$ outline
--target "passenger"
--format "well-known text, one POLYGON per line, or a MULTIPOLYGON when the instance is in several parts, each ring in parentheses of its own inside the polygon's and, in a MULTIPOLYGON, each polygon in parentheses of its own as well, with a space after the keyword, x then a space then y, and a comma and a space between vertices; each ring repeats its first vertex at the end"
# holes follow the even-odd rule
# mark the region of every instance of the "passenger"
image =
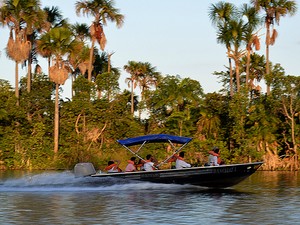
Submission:
POLYGON ((128 162, 128 163, 125 169, 125 172, 135 172, 137 170, 135 164, 136 157, 131 157, 130 161, 129 159, 128 162))
POLYGON ((121 172, 123 171, 119 168, 120 162, 121 161, 116 160, 114 161, 110 161, 109 160, 108 165, 105 169, 106 171, 110 173, 111 172, 121 172))
POLYGON ((211 151, 209 151, 209 155, 208 164, 211 166, 220 166, 218 165, 223 164, 221 158, 220 159, 219 148, 217 147, 213 147, 213 150, 211 151))
POLYGON ((152 155, 148 154, 146 157, 146 161, 143 166, 143 170, 148 171, 152 171, 158 168, 154 167, 157 165, 157 162, 152 155))
POLYGON ((136 169, 142 171, 144 170, 143 164, 144 166, 145 161, 141 159, 139 159, 138 163, 135 165, 136 169))
POLYGON ((191 164, 185 162, 184 159, 184 152, 180 152, 179 155, 180 156, 176 156, 177 160, 176 158, 176 169, 190 168, 191 166, 191 164))

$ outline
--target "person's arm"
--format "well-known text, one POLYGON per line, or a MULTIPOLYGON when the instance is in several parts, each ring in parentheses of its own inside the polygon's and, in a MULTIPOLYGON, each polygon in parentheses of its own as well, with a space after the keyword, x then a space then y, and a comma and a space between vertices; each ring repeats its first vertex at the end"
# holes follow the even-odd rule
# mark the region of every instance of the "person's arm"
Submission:
POLYGON ((176 161, 176 168, 178 169, 185 168, 189 168, 192 166, 190 164, 185 162, 186 161, 181 160, 177 160, 179 161, 176 161))
POLYGON ((185 168, 190 168, 191 166, 192 165, 184 161, 182 161, 183 164, 181 165, 185 168))
POLYGON ((119 172, 123 171, 119 168, 119 166, 121 162, 120 160, 114 160, 115 166, 114 165, 114 170, 118 170, 119 172))

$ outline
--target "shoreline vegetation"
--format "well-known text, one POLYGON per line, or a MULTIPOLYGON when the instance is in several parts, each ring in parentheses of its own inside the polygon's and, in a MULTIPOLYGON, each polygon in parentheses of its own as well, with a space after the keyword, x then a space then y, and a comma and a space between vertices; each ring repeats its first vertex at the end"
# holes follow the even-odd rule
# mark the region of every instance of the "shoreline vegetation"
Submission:
MULTIPOLYGON (((218 77, 223 87, 219 92, 204 93, 199 81, 174 75, 161 74, 155 66, 148 62, 130 61, 122 68, 128 75, 126 82, 131 90, 120 90, 119 81, 121 70, 113 66, 110 59, 113 53, 106 52, 105 27, 110 20, 110 25, 121 29, 126 20, 113 0, 83 0, 75 2, 74 9, 78 15, 91 16, 91 24, 69 24, 57 7, 42 8, 39 0, 21 0, 17 2, 10 0, 4 0, 0 8, 0 25, 9 28, 10 34, 6 50, 8 57, 15 62, 16 68, 15 72, 16 86, 12 87, 8 81, 0 79, 0 170, 19 170, 72 169, 77 162, 90 162, 102 170, 110 159, 122 160, 121 166, 125 168, 126 161, 131 157, 115 140, 149 134, 163 133, 194 138, 186 150, 185 158, 192 164, 204 165, 207 160, 208 152, 215 146, 219 147, 222 158, 226 164, 247 162, 264 161, 263 170, 299 170, 300 114, 300 77, 286 74, 283 66, 271 62, 272 56, 269 52, 269 46, 275 44, 280 18, 295 14, 297 10, 296 1, 279 0, 269 1, 257 0, 238 6, 222 1, 210 6, 208 15, 216 32, 216 39, 227 52, 228 64, 224 71, 216 71, 212 74, 218 77), (61 100, 60 88, 70 76, 72 80, 72 98, 68 100, 61 100), (265 27, 266 39, 266 53, 260 56, 256 51, 261 47, 259 27, 265 27), (48 60, 48 73, 42 73, 38 63, 38 57, 43 57, 48 60), (20 65, 28 67, 27 74, 19 76, 18 69, 20 65), (257 83, 266 82, 266 93, 257 83)), ((155 156, 159 161, 172 154, 169 144, 159 144, 146 151, 155 156)))

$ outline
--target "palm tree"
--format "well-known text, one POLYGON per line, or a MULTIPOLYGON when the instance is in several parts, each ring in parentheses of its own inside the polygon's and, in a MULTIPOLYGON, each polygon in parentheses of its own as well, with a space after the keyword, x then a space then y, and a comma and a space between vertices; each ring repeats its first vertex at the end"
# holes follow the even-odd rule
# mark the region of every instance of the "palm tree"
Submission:
POLYGON ((143 72, 143 63, 139 62, 132 61, 128 61, 128 65, 124 65, 124 70, 131 75, 129 78, 126 78, 126 82, 128 83, 128 87, 131 87, 131 112, 133 115, 134 111, 134 89, 136 88, 140 78, 143 72))
POLYGON ((224 107, 225 99, 226 97, 221 94, 217 93, 209 93, 205 95, 205 96, 200 108, 200 117, 197 122, 197 133, 199 134, 199 138, 203 140, 210 139, 218 140, 222 127, 221 115, 223 114, 222 110, 226 107, 224 107))
MULTIPOLYGON (((88 68, 89 62, 89 51, 90 51, 89 47, 82 42, 83 41, 78 40, 78 45, 75 47, 78 48, 74 51, 70 52, 68 59, 70 64, 71 64, 73 69, 72 78, 72 97, 73 97, 75 93, 73 91, 73 83, 76 79, 79 74, 81 74, 84 76, 88 68)), ((77 41, 76 35, 75 38, 77 41)))
POLYGON ((201 116, 197 123, 197 128, 198 132, 196 133, 202 134, 201 137, 201 139, 205 140, 210 138, 217 139, 218 137, 218 130, 219 132, 221 122, 219 116, 206 111, 205 109, 204 109, 200 112, 201 116))
MULTIPOLYGON (((257 11, 263 11, 265 14, 266 38, 266 74, 269 75, 271 71, 270 72, 269 57, 269 46, 274 44, 277 36, 278 34, 276 30, 275 28, 274 30, 274 25, 275 21, 279 26, 280 18, 282 17, 287 15, 287 14, 291 15, 291 16, 295 14, 297 10, 297 6, 296 1, 290 0, 251 0, 252 5, 253 4, 257 11), (272 27, 272 36, 271 33, 271 25, 272 27)), ((270 94, 270 86, 267 81, 267 94, 270 94)))
POLYGON ((41 36, 41 38, 37 41, 37 45, 38 51, 43 52, 48 52, 52 59, 53 65, 49 69, 49 76, 50 80, 56 84, 55 111, 55 115, 54 138, 54 152, 56 156, 58 149, 59 125, 59 107, 58 102, 59 92, 58 94, 59 89, 59 85, 64 84, 68 77, 68 74, 71 72, 67 62, 62 58, 67 54, 77 49, 78 42, 72 39, 72 33, 70 29, 63 27, 58 27, 52 29, 47 33, 41 36))
MULTIPOLYGON (((61 27, 68 27, 68 24, 66 19, 63 19, 63 16, 61 12, 58 7, 54 7, 50 8, 49 7, 45 7, 43 10, 45 11, 46 15, 47 15, 46 20, 50 25, 46 31, 49 31, 54 28, 61 27)), ((51 40, 49 35, 43 35, 41 39, 43 39, 42 40, 43 46, 39 46, 39 48, 38 53, 43 57, 48 59, 48 76, 50 72, 51 61, 51 57, 52 53, 50 48, 49 50, 49 46, 51 46, 51 40)))
MULTIPOLYGON (((224 29, 228 26, 228 22, 229 22, 236 11, 236 7, 232 4, 221 1, 216 4, 212 4, 209 9, 209 16, 212 23, 218 29, 224 29)), ((227 53, 229 52, 230 46, 230 40, 231 40, 230 36, 226 35, 222 35, 222 38, 217 38, 218 42, 225 45, 227 49, 227 53)), ((228 60, 229 60, 230 80, 230 95, 233 96, 233 79, 232 66, 231 59, 229 56, 228 60)))
POLYGON ((236 86, 237 92, 241 91, 240 90, 240 61, 243 56, 244 56, 245 52, 245 51, 240 49, 244 41, 243 37, 244 31, 244 24, 243 20, 236 18, 235 18, 228 21, 227 26, 220 26, 218 31, 217 40, 222 43, 225 39, 229 44, 227 53, 228 57, 233 59, 235 63, 236 86))
POLYGON ((120 11, 114 7, 114 0, 82 0, 76 2, 76 11, 77 15, 83 14, 88 16, 91 15, 94 17, 94 20, 90 27, 91 40, 92 42, 90 50, 90 58, 88 72, 88 80, 91 81, 92 74, 92 70, 93 58, 95 42, 98 42, 102 51, 104 50, 106 44, 106 40, 103 28, 104 25, 107 25, 107 21, 116 22, 117 27, 121 27, 123 23, 124 16, 118 12, 120 11))
POLYGON ((71 25, 71 28, 73 32, 73 34, 76 38, 77 39, 80 41, 85 42, 87 38, 90 38, 89 29, 88 25, 84 23, 76 23, 73 25, 71 25))
POLYGON ((68 20, 64 18, 63 17, 62 13, 58 7, 56 7, 52 6, 51 8, 47 7, 44 7, 43 9, 47 16, 46 20, 50 23, 50 26, 48 30, 52 28, 59 27, 64 27, 68 26, 68 20))
POLYGON ((141 118, 142 111, 145 107, 145 96, 146 91, 152 88, 152 87, 156 88, 158 84, 160 77, 160 73, 158 72, 156 72, 156 67, 153 67, 150 63, 146 62, 144 63, 142 63, 142 72, 137 81, 137 85, 138 85, 141 91, 141 100, 139 104, 139 118, 141 118))
POLYGON ((115 52, 109 53, 102 52, 101 56, 96 58, 97 60, 94 62, 97 64, 96 71, 98 71, 98 74, 96 78, 96 82, 98 94, 98 97, 100 100, 102 92, 106 93, 107 99, 109 103, 111 100, 112 95, 116 94, 119 90, 119 82, 118 82, 120 75, 120 71, 118 68, 112 67, 111 62, 111 57, 114 53, 115 52), (99 61, 99 63, 96 62, 99 61))
MULTIPOLYGON (((28 59, 32 46, 31 42, 28 39, 28 35, 32 34, 35 27, 39 27, 42 22, 43 22, 44 14, 41 13, 39 0, 21 0, 17 1, 11 0, 6 0, 0 10, 1 21, 5 21, 5 25, 9 26, 10 33, 8 42, 6 50, 8 57, 15 61, 15 93, 17 100, 17 105, 19 105, 19 90, 18 85, 19 81, 18 69, 18 65, 28 59)), ((30 85, 31 77, 29 72, 28 77, 29 83, 28 87, 30 91, 30 85)))
POLYGON ((156 71, 156 67, 153 67, 150 63, 146 62, 144 63, 142 63, 142 75, 141 75, 139 80, 137 80, 139 86, 141 90, 141 100, 144 100, 145 96, 145 91, 151 88, 152 87, 156 87, 159 79, 160 79, 160 73, 156 71))
POLYGON ((249 72, 248 83, 250 90, 251 93, 255 95, 259 94, 261 88, 257 83, 261 81, 263 79, 265 72, 265 64, 266 66, 265 58, 262 54, 262 56, 255 53, 250 55, 250 60, 248 59, 248 55, 242 58, 242 62, 241 64, 243 65, 242 70, 244 72, 246 72, 249 67, 249 72), (248 64, 249 62, 249 66, 248 64))
POLYGON ((27 40, 30 41, 32 47, 31 48, 28 58, 24 63, 23 65, 26 66, 27 64, 27 92, 31 92, 32 71, 32 64, 38 62, 37 58, 36 45, 36 40, 38 36, 38 33, 40 33, 44 30, 49 28, 49 24, 46 20, 46 16, 47 16, 43 10, 42 10, 39 5, 35 10, 31 12, 33 16, 27 22, 26 20, 27 25, 26 30, 27 36, 27 40))
POLYGON ((250 61, 251 57, 250 57, 253 52, 253 46, 257 52, 260 48, 260 42, 259 37, 257 33, 255 30, 260 24, 261 21, 259 17, 257 12, 254 7, 251 7, 247 4, 243 4, 241 9, 240 10, 241 15, 242 17, 246 17, 247 20, 244 29, 244 36, 246 44, 247 57, 246 66, 246 78, 245 82, 246 88, 248 87, 248 83, 250 74, 250 61))

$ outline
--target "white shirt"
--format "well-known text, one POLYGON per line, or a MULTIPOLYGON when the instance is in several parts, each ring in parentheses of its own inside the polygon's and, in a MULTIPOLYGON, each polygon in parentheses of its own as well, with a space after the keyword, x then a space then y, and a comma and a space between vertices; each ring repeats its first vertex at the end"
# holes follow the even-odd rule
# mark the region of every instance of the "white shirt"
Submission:
POLYGON ((112 168, 107 171, 108 172, 119 172, 119 170, 115 167, 112 168))
POLYGON ((143 169, 146 171, 153 171, 153 167, 154 163, 152 162, 146 162, 145 164, 144 162, 143 169))
POLYGON ((192 166, 190 164, 185 162, 184 160, 178 159, 176 161, 176 169, 189 168, 192 166))
POLYGON ((219 166, 218 161, 218 157, 210 154, 209 157, 209 165, 212 166, 219 166))

